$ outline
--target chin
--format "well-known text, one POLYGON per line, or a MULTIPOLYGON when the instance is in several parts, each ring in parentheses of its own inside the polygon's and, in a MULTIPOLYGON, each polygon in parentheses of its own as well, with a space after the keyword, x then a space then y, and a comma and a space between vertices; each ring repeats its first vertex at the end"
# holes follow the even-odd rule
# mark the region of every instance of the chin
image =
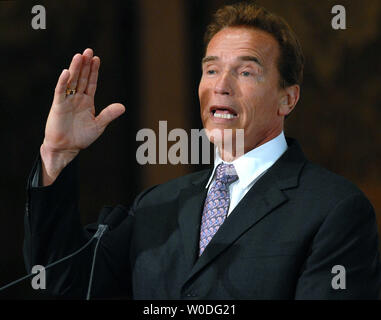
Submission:
POLYGON ((205 128, 205 132, 210 142, 218 146, 222 146, 223 145, 225 147, 232 144, 234 136, 234 132, 235 132, 234 128, 222 127, 216 126, 210 127, 212 126, 208 126, 205 128))

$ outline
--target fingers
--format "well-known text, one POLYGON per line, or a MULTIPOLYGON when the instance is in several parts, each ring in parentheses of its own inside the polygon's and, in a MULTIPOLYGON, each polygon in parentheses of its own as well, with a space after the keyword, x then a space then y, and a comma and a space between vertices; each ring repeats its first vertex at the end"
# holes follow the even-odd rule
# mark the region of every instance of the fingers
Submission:
POLYGON ((82 66, 79 75, 77 86, 77 93, 83 93, 85 90, 87 86, 90 71, 91 63, 93 56, 93 50, 91 49, 87 49, 83 52, 82 59, 82 66))
POLYGON ((77 88, 78 80, 82 64, 83 59, 81 54, 76 54, 73 58, 71 63, 69 67, 70 76, 68 86, 68 88, 72 89, 76 89, 77 88))
POLYGON ((121 115, 125 112, 125 108, 122 104, 116 103, 110 105, 101 111, 99 115, 96 118, 97 125, 100 131, 104 132, 103 131, 109 123, 121 115))
POLYGON ((92 58, 90 72, 88 79, 87 86, 85 90, 85 93, 93 97, 94 97, 96 91, 97 85, 98 76, 98 72, 100 65, 100 61, 99 57, 96 56, 92 58))
POLYGON ((66 89, 76 89, 76 93, 82 93, 86 90, 94 97, 98 77, 98 73, 100 62, 99 57, 93 57, 93 50, 89 48, 84 50, 82 55, 78 53, 73 57, 70 65, 68 70, 64 69, 59 78, 55 89, 54 102, 59 103, 63 102, 66 97, 66 89))
POLYGON ((66 91, 68 83, 69 78, 70 76, 70 72, 66 69, 64 69, 59 77, 55 90, 54 99, 54 103, 60 103, 64 101, 66 96, 66 91))

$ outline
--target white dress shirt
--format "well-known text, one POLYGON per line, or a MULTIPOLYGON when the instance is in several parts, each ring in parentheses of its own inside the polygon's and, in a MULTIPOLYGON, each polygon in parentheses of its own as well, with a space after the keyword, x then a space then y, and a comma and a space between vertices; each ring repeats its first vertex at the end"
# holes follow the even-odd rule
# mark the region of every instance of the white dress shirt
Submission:
MULTIPOLYGON (((231 162, 233 164, 238 176, 238 180, 229 185, 230 199, 230 204, 228 214, 229 215, 249 190, 259 179, 281 156, 288 148, 283 130, 277 137, 258 147, 248 152, 237 159, 231 162)), ((218 151, 217 150, 215 159, 214 168, 206 187, 210 189, 215 180, 215 171, 217 166, 221 163, 228 163, 221 159, 218 151)))

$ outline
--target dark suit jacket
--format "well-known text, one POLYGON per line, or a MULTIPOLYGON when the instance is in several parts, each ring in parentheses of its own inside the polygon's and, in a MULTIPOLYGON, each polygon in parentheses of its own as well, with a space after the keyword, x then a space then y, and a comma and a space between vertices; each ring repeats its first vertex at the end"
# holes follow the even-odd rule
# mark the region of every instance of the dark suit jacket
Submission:
MULTIPOLYGON (((229 216, 209 244, 199 259, 198 254, 200 219, 206 192, 205 186, 212 170, 206 170, 185 176, 151 188, 139 195, 121 224, 102 238, 97 257, 92 293, 93 297, 127 297, 137 299, 377 299, 379 295, 381 273, 376 218, 372 206, 360 190, 345 179, 309 162, 304 156, 296 140, 288 139, 289 148, 285 153, 249 191, 229 216), (345 267, 345 289, 332 289, 332 279, 337 275, 331 272, 335 264, 345 267)), ((28 199, 25 220, 24 256, 28 270, 35 264, 45 265, 77 249, 86 242, 96 229, 96 224, 82 228, 78 208, 78 195, 74 160, 63 171, 54 183, 47 187, 31 188, 29 178, 28 199)), ((53 294, 74 297, 85 297, 90 272, 92 247, 71 260, 47 271, 47 287, 53 294)))

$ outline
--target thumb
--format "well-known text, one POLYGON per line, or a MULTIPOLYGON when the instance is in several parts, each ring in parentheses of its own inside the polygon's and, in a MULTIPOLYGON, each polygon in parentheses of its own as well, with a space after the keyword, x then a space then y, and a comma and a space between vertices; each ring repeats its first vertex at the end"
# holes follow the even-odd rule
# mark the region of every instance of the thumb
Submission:
POLYGON ((117 118, 125 112, 125 106, 119 103, 114 103, 103 109, 100 113, 95 119, 98 125, 98 128, 102 130, 103 131, 107 126, 110 122, 117 118))

